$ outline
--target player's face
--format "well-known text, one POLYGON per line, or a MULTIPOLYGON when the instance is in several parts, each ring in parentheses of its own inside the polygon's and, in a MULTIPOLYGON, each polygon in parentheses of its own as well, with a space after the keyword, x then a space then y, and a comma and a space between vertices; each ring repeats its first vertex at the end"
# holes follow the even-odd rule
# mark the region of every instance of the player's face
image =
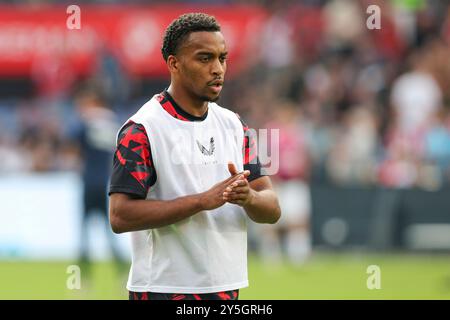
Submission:
POLYGON ((193 32, 188 37, 181 47, 177 55, 179 59, 180 65, 178 76, 180 83, 189 94, 195 98, 205 101, 215 101, 218 99, 223 86, 224 77, 226 70, 226 59, 227 53, 225 43, 223 36, 220 32, 193 32))

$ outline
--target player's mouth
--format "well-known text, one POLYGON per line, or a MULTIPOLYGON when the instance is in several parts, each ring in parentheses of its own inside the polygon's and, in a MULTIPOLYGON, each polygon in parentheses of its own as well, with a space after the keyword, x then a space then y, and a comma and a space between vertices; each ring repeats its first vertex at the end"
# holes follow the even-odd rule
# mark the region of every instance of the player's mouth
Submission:
POLYGON ((221 80, 215 80, 215 81, 208 83, 208 85, 212 90, 213 91, 217 94, 222 90, 223 85, 223 81, 221 80))

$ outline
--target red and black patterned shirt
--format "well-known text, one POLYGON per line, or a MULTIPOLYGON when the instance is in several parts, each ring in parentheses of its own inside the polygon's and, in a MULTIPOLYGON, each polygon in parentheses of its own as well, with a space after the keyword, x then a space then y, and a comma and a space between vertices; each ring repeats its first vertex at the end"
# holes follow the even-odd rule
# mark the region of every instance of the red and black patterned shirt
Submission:
MULTIPOLYGON (((116 193, 126 193, 136 198, 145 199, 147 195, 149 188, 155 184, 157 179, 157 171, 153 164, 150 143, 144 126, 130 121, 122 129, 119 134, 118 139, 117 148, 114 155, 112 176, 109 190, 109 194, 116 193)), ((256 141, 249 128, 238 116, 243 125, 244 135, 243 151, 244 163, 244 170, 249 170, 251 173, 247 181, 254 180, 262 176, 261 171, 261 165, 257 156, 256 141)), ((158 98, 160 103, 165 110, 175 118, 186 121, 202 121, 207 118, 208 111, 201 117, 191 115, 182 109, 173 99, 167 91, 163 91, 158 98)))

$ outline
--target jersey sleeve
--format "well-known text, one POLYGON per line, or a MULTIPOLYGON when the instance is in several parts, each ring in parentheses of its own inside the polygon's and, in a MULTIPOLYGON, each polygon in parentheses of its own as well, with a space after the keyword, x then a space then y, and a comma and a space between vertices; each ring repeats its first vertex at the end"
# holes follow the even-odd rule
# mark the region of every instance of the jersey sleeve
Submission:
POLYGON ((247 178, 249 182, 265 175, 261 173, 261 164, 258 157, 257 152, 257 145, 256 138, 253 131, 249 128, 247 124, 242 120, 240 116, 236 113, 237 116, 241 122, 243 127, 244 132, 243 151, 243 158, 244 170, 249 170, 251 175, 247 178))
POLYGON ((151 186, 155 184, 156 180, 156 172, 153 164, 149 140, 144 126, 131 121, 123 127, 119 133, 117 141, 117 147, 114 155, 112 175, 109 190, 109 196, 113 193, 125 193, 137 198, 145 199, 148 191, 151 186))

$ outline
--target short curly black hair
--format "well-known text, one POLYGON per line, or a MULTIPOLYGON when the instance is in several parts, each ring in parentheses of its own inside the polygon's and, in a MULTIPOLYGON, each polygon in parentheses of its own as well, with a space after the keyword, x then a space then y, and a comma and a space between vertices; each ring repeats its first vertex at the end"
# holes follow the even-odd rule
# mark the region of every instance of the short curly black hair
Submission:
POLYGON ((191 32, 205 31, 212 32, 221 31, 221 28, 215 17, 202 13, 188 13, 180 16, 171 23, 166 30, 163 40, 163 44, 161 50, 164 60, 167 61, 169 55, 175 55, 180 45, 187 37, 191 32))

